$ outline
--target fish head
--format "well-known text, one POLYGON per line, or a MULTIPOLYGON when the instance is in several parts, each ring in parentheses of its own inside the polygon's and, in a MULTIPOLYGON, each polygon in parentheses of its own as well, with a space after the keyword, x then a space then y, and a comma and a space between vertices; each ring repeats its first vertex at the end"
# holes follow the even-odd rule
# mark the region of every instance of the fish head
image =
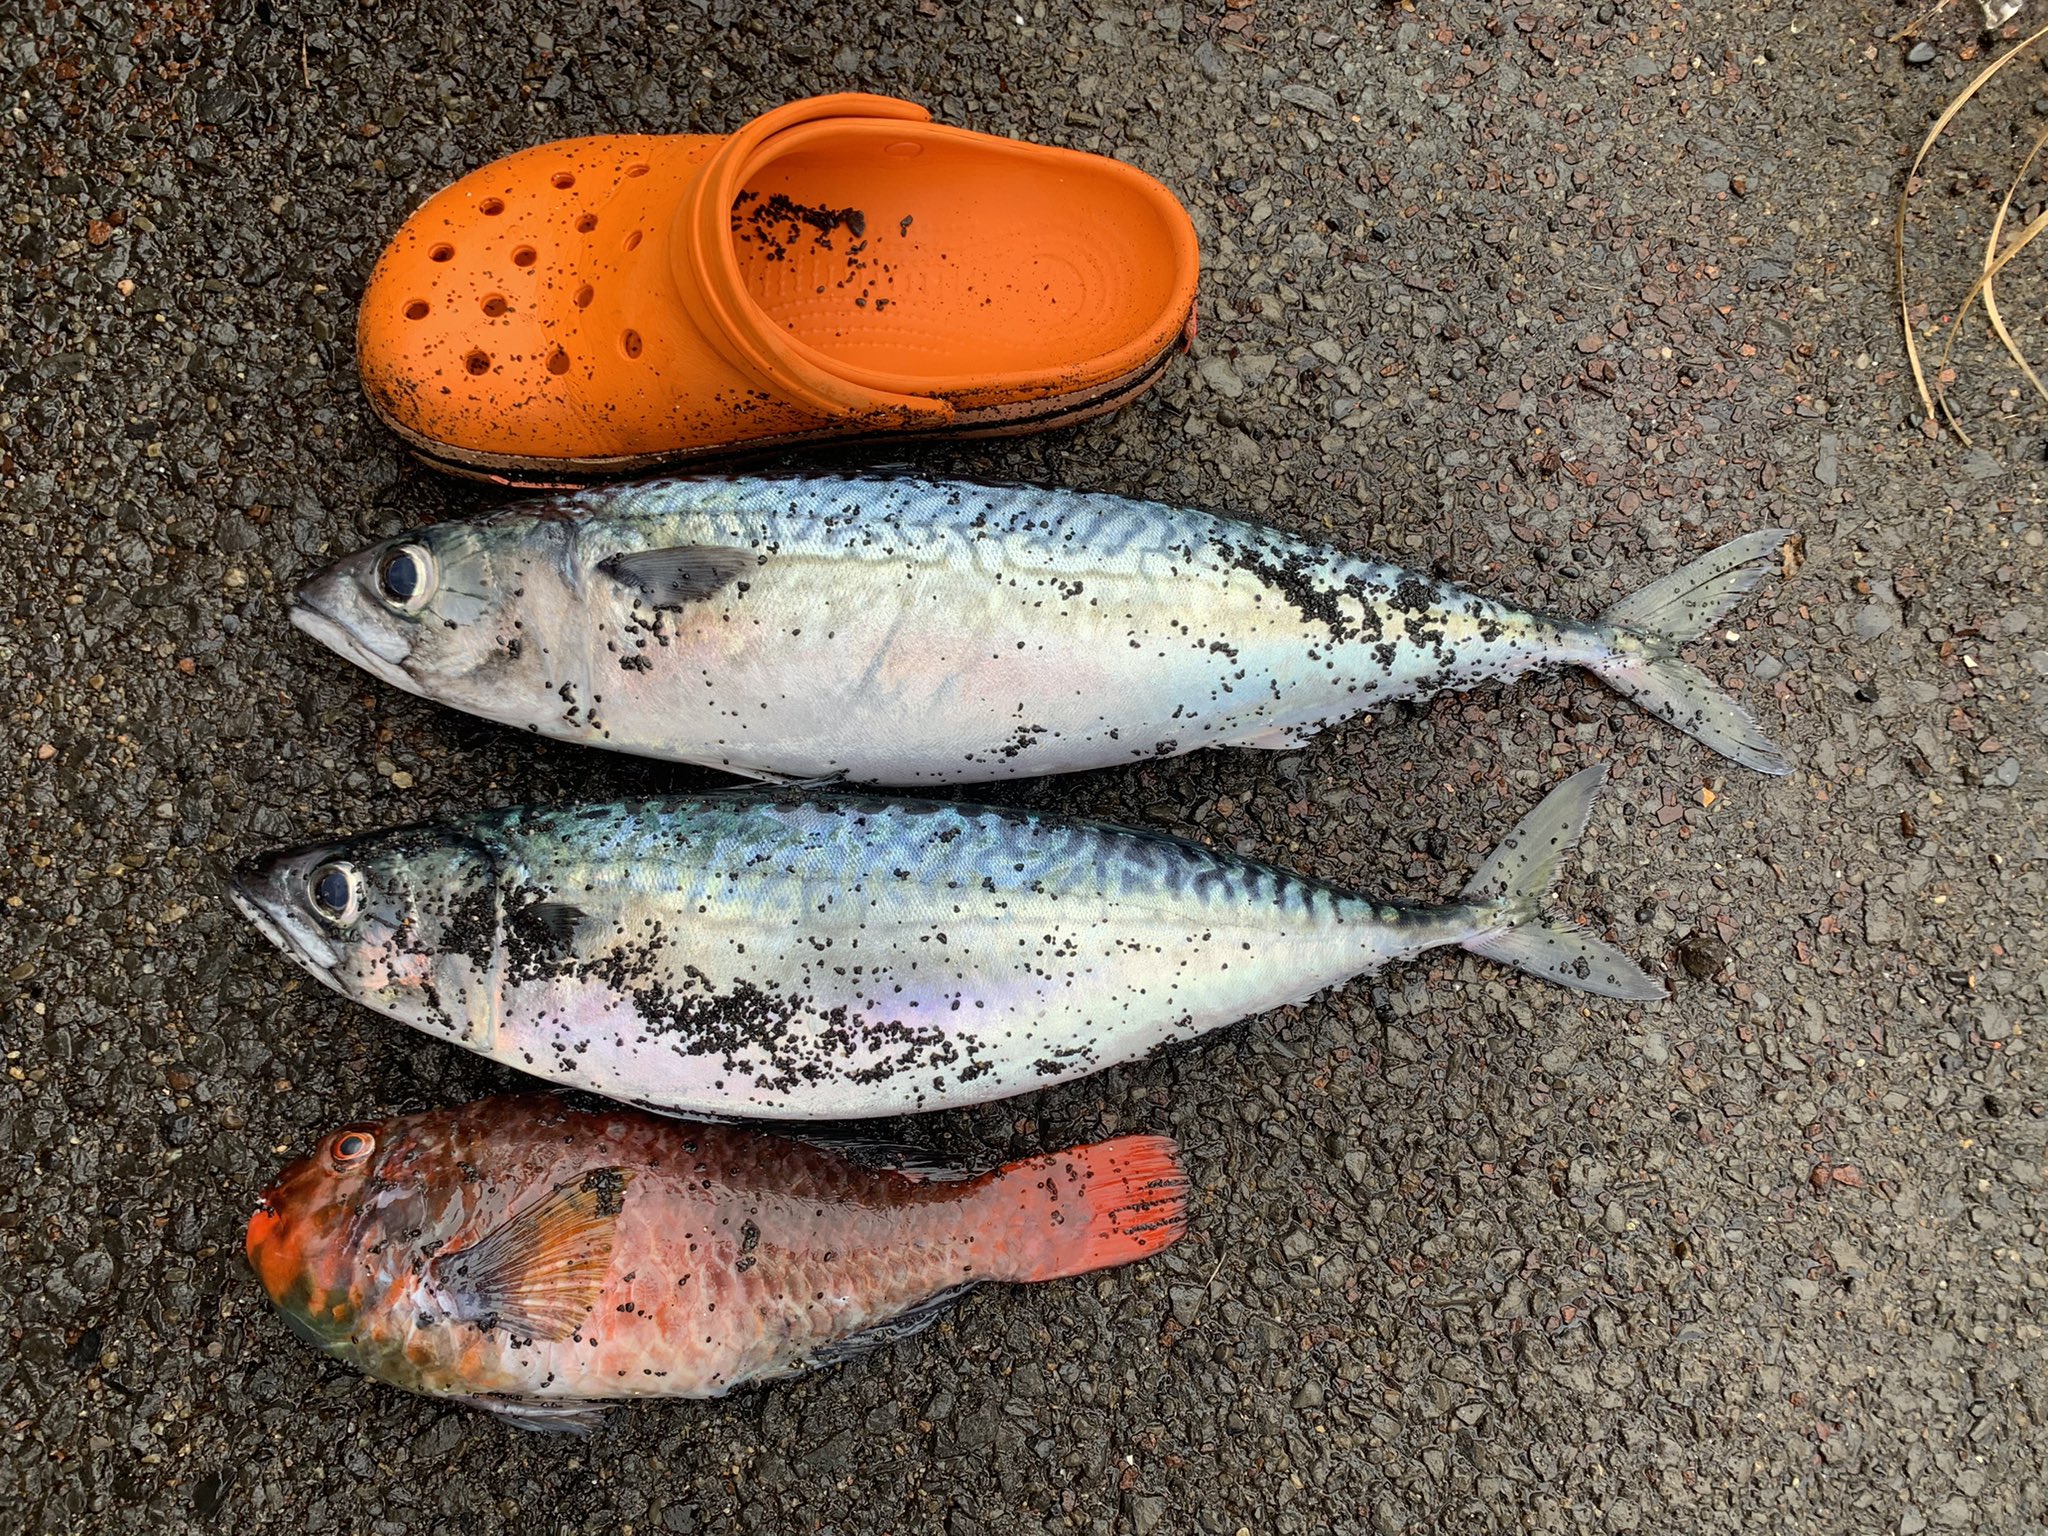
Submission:
POLYGON ((244 1235, 247 1260, 273 1305, 298 1337, 326 1353, 383 1379, 418 1390, 421 1361, 412 1358, 410 1322, 419 1314, 419 1258, 438 1249, 467 1214, 462 1183, 451 1167, 450 1148, 419 1115, 379 1123, 358 1121, 325 1136, 312 1154, 287 1167, 259 1198, 244 1235))
POLYGON ((371 1124, 348 1125, 326 1137, 314 1153, 287 1168, 259 1200, 247 1227, 244 1253, 275 1308, 296 1334, 313 1346, 339 1358, 352 1358, 357 1325, 367 1305, 360 1251, 377 1224, 374 1194, 382 1128, 371 1124))
POLYGON ((487 1051, 495 1021, 493 973, 499 947, 501 903, 498 860, 480 841, 439 827, 412 827, 270 852, 239 867, 229 883, 233 902, 264 935, 325 985, 346 996, 427 1033, 487 1051))
POLYGON ((422 527, 345 557, 305 581, 292 596, 290 614, 293 625, 392 686, 495 718, 529 718, 550 694, 547 652, 529 618, 547 608, 561 593, 571 537, 558 522, 531 517, 422 527))

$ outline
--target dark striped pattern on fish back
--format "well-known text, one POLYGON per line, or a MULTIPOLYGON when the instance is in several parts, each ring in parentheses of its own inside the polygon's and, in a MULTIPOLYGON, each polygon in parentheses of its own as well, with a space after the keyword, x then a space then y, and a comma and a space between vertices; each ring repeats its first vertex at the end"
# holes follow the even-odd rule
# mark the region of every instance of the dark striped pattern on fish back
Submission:
MULTIPOLYGON (((1164 574, 1230 570, 1299 572, 1322 588, 1383 596, 1393 593, 1407 573, 1389 566, 1346 558, 1278 531, 1194 510, 1101 493, 913 478, 823 478, 793 476, 660 480, 609 491, 604 534, 614 536, 622 522, 642 525, 651 546, 679 537, 721 539, 770 553, 783 548, 900 557, 918 563, 937 561, 955 544, 972 556, 975 546, 1002 540, 1006 562, 1038 558, 1049 568, 1105 569, 1126 562, 1162 562, 1164 574)), ((539 515, 521 507, 506 516, 539 515)))
POLYGON ((1157 898, 1241 911, 1272 908, 1285 917, 1329 919, 1354 898, 1333 886, 1167 835, 1097 823, 1055 820, 1005 808, 902 799, 741 793, 664 797, 573 810, 514 809, 479 821, 476 831, 530 867, 617 866, 737 885, 753 872, 819 881, 856 891, 891 879, 926 890, 1000 895, 1025 890, 1040 896, 1157 898))

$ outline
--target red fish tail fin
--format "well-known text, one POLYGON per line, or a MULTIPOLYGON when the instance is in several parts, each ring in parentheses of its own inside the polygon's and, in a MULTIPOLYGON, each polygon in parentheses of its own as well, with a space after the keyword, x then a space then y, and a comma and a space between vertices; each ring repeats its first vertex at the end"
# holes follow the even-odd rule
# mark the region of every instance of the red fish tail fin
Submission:
POLYGON ((989 1231, 1003 1257, 1003 1278, 1021 1281, 1047 1280, 1134 1262, 1168 1248, 1186 1229, 1189 1185, 1175 1142, 1164 1136, 1128 1136, 1008 1164, 989 1180, 989 1231))

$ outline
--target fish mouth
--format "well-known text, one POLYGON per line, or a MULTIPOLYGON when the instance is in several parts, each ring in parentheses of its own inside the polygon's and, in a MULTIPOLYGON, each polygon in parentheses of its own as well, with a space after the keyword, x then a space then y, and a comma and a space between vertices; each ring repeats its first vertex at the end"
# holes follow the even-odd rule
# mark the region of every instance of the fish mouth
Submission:
POLYGON ((264 937, 331 987, 341 990, 332 973, 340 960, 339 952, 295 913, 282 886, 290 867, 263 860, 243 865, 229 879, 229 894, 234 904, 264 937))
POLYGON ((417 692, 417 686, 404 666, 412 647, 399 635, 387 633, 361 634, 319 602, 312 583, 295 591, 290 604, 289 616, 293 626, 378 678, 408 692, 417 692))

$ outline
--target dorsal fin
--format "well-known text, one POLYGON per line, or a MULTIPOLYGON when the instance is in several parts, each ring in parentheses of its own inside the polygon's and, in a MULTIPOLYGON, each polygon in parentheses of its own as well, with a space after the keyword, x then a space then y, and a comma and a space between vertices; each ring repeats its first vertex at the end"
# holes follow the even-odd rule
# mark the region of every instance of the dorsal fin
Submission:
POLYGON ((807 1127, 784 1130, 781 1134, 817 1147, 869 1170, 894 1173, 917 1182, 960 1182, 977 1176, 974 1170, 964 1168, 929 1149, 832 1128, 807 1127))
POLYGON ((440 1252, 427 1265, 429 1281, 448 1298, 455 1319, 487 1329, 501 1326, 517 1336, 555 1341, 571 1337, 596 1304, 610 1263, 616 1225, 633 1172, 610 1166, 592 1170, 573 1183, 562 1185, 468 1246, 440 1252))
POLYGON ((648 604, 655 608, 676 608, 711 597, 743 573, 757 567, 764 558, 751 550, 712 545, 684 545, 611 555, 597 564, 598 571, 643 593, 648 604))

